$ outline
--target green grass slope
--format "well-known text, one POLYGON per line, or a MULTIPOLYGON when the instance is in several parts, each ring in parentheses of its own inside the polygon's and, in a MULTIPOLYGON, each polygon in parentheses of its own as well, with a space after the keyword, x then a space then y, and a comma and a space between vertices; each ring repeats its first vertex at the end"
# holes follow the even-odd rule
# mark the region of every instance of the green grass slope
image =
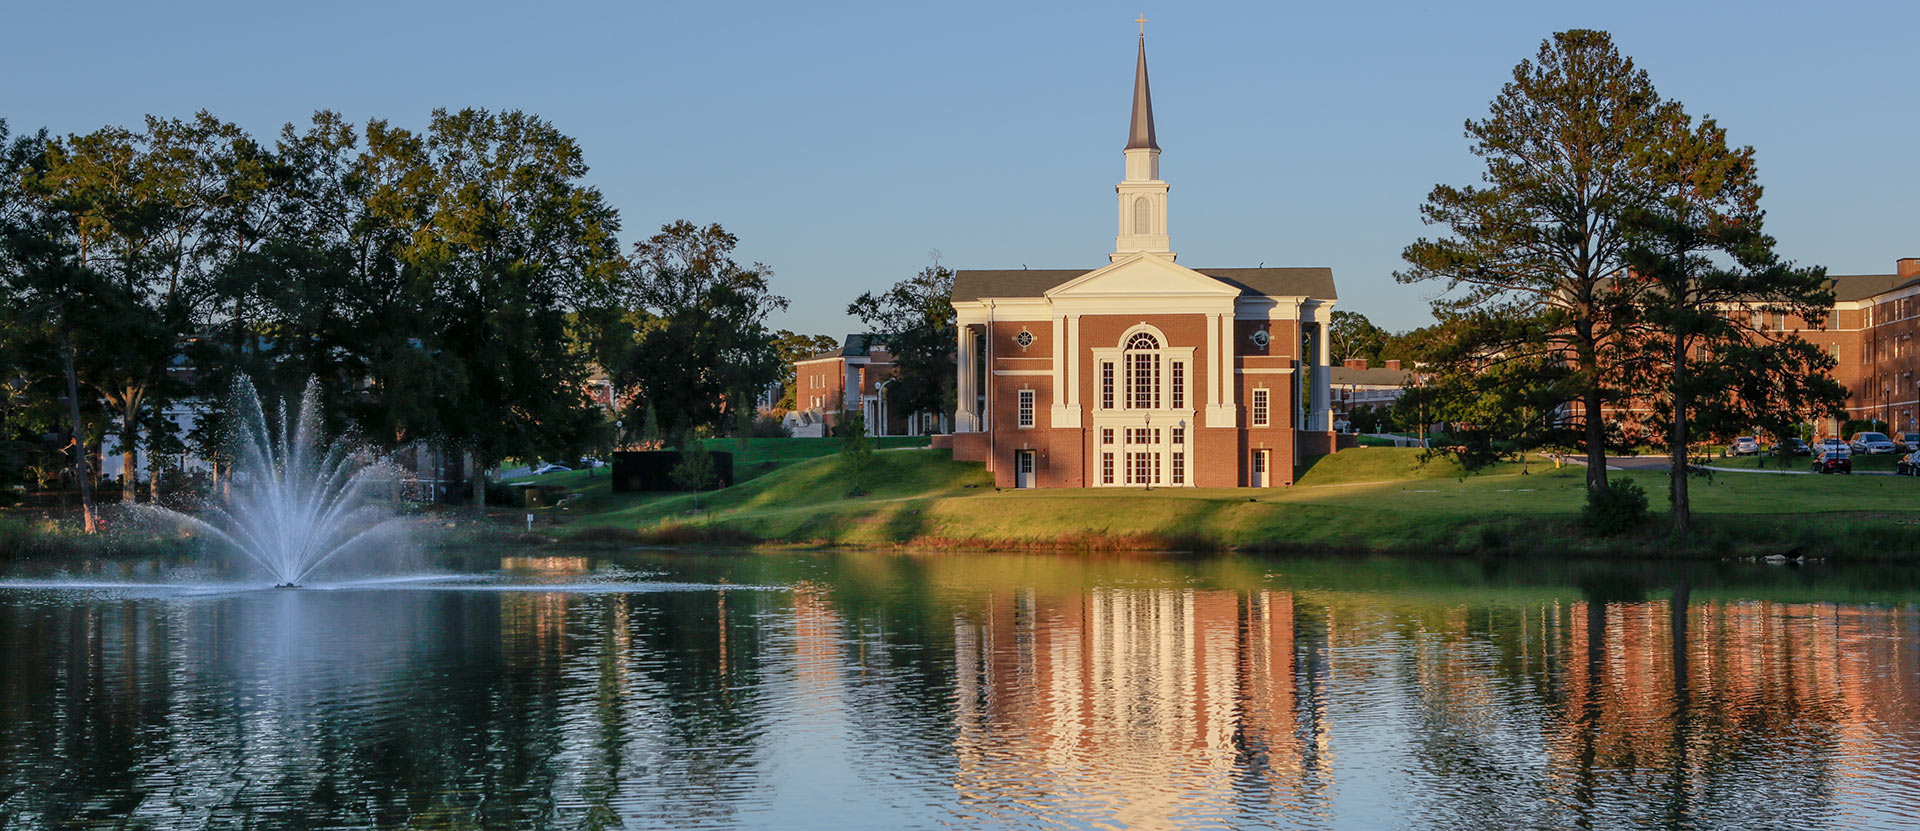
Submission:
POLYGON ((1621 538, 1593 539, 1579 529, 1585 470, 1575 465, 1556 470, 1550 463, 1509 464, 1469 475, 1449 462, 1420 463, 1416 449, 1366 448, 1311 460, 1293 487, 1268 489, 1126 489, 996 490, 981 465, 953 462, 947 450, 913 449, 876 453, 859 496, 854 496, 838 455, 796 461, 729 489, 698 495, 633 496, 584 493, 570 527, 670 541, 761 541, 801 544, 1113 549, 1443 550, 1563 554, 1630 553, 1666 556, 1714 556, 1792 551, 1908 556, 1920 548, 1920 481, 1890 477, 1794 477, 1725 473, 1695 480, 1692 491, 1701 533, 1681 544, 1664 538, 1665 476, 1648 472, 1613 472, 1645 487, 1655 510, 1647 529, 1621 538))

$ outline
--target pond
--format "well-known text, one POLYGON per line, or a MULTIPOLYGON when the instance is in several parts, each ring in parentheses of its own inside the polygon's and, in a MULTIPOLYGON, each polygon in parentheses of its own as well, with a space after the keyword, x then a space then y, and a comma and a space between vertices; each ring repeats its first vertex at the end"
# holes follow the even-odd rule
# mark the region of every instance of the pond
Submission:
POLYGON ((1899 828, 1920 825, 1920 571, 1892 568, 1540 561, 792 552, 560 551, 548 548, 455 560, 460 577, 284 590, 246 590, 213 576, 176 584, 171 563, 116 560, 70 567, 56 588, 20 568, 0 588, 0 828, 486 827, 491 828, 1899 828))

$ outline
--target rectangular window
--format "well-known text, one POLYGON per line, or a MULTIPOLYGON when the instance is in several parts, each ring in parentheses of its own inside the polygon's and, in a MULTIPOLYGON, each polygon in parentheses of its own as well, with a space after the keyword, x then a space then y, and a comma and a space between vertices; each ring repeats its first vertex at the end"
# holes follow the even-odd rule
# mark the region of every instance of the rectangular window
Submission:
POLYGON ((1114 409, 1115 383, 1115 369, 1112 361, 1103 361, 1100 366, 1101 374, 1101 408, 1107 410, 1114 409))
POLYGON ((1183 445, 1185 442, 1185 433, 1183 427, 1172 428, 1170 440, 1173 445, 1183 445))
POLYGON ((1171 455, 1171 483, 1175 485, 1185 485, 1184 467, 1185 463, 1185 452, 1176 449, 1171 455))
POLYGON ((1100 434, 1100 443, 1103 445, 1113 445, 1115 436, 1113 428, 1102 428, 1100 434))
POLYGON ((1030 428, 1034 426, 1034 390, 1020 390, 1018 394, 1018 426, 1022 428, 1030 428))
POLYGON ((1176 361, 1171 363, 1170 372, 1170 387, 1171 409, 1183 409, 1185 405, 1184 384, 1184 362, 1176 361))
POLYGON ((1777 331, 1785 331, 1787 327, 1785 313, 1776 311, 1773 315, 1773 328, 1777 331))
POLYGON ((1101 453, 1101 484, 1113 484, 1115 475, 1114 466, 1114 454, 1110 452, 1101 453))
POLYGON ((1253 427, 1269 427, 1269 390, 1265 388, 1255 388, 1251 394, 1251 421, 1253 427))

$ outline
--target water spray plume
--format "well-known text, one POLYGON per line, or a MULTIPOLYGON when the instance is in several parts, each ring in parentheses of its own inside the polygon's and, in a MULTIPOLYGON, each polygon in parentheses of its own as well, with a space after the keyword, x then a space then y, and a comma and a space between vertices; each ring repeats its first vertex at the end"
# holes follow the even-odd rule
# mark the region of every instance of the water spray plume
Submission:
POLYGON ((232 401, 233 424, 230 439, 237 474, 228 503, 211 507, 202 518, 167 512, 227 544, 269 573, 277 587, 296 587, 317 569, 362 544, 371 542, 397 525, 391 512, 367 497, 372 485, 393 486, 398 470, 385 458, 370 459, 342 440, 327 440, 320 414, 320 392, 317 380, 310 380, 294 414, 282 405, 276 419, 269 419, 252 385, 244 379, 236 383, 232 401))

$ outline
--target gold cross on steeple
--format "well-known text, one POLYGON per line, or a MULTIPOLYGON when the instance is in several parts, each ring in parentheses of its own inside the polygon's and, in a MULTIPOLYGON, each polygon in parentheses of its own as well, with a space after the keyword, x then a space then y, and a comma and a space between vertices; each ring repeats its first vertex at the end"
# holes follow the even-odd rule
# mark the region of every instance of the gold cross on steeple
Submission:
POLYGON ((1144 25, 1147 20, 1142 12, 1142 15, 1133 22, 1140 24, 1140 32, 1141 36, 1144 36, 1144 25))

